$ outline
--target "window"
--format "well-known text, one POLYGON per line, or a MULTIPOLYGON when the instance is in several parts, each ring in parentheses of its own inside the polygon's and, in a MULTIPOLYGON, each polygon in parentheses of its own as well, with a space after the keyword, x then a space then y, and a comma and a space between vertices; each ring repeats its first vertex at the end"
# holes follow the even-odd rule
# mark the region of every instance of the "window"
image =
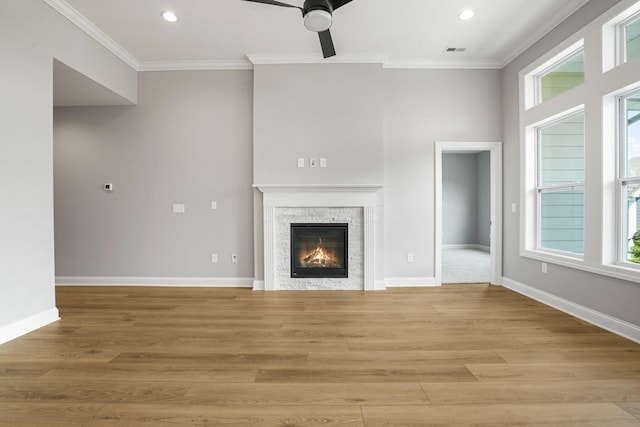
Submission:
POLYGON ((626 0, 619 2, 595 20, 539 57, 519 72, 519 124, 521 140, 520 197, 520 255, 527 258, 640 283, 640 58, 640 0, 626 0))
POLYGON ((640 264, 640 212, 640 90, 636 92, 619 98, 619 109, 620 127, 619 131, 620 157, 619 174, 621 210, 622 212, 620 248, 621 248, 619 259, 624 263, 640 264))
POLYGON ((538 227, 538 249, 583 254, 584 214, 584 113, 580 112, 536 128, 538 164, 537 185, 538 227))
POLYGON ((536 76, 537 88, 537 103, 543 102, 563 93, 583 83, 584 83, 584 55, 582 49, 578 51, 574 51, 553 64, 553 65, 536 76))
POLYGON ((620 36, 622 52, 621 53, 622 62, 626 62, 640 56, 640 15, 636 14, 628 20, 620 24, 620 36))

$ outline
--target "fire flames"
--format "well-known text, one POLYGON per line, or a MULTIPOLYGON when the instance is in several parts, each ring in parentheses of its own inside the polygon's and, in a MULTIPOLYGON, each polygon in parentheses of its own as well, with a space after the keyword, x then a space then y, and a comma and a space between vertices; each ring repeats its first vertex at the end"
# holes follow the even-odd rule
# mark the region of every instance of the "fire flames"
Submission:
POLYGON ((323 248, 323 243, 320 237, 319 242, 317 247, 309 253, 305 255, 302 261, 302 266, 306 268, 341 268, 340 262, 336 260, 334 256, 330 251, 323 248))

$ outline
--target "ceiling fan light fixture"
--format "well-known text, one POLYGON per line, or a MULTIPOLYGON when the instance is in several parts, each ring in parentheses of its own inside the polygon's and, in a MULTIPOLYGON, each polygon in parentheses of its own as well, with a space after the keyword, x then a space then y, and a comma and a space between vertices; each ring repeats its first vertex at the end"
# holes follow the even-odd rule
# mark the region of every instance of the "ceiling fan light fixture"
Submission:
POLYGON ((328 11, 320 9, 316 9, 308 12, 304 17, 304 24, 306 28, 310 31, 317 32, 322 32, 327 30, 331 27, 332 23, 332 15, 328 11))

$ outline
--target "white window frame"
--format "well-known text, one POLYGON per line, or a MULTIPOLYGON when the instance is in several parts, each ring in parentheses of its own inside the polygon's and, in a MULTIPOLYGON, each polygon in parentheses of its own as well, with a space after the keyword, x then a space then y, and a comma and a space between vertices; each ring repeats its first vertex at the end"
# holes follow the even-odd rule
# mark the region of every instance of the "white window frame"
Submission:
MULTIPOLYGON (((521 72, 522 77, 521 82, 524 78, 524 83, 521 88, 524 109, 528 110, 564 95, 565 93, 570 92, 583 85, 579 85, 559 95, 544 102, 541 99, 541 78, 563 63, 584 52, 584 39, 580 38, 572 42, 566 43, 548 54, 540 60, 540 64, 534 68, 521 72)), ((586 79, 586 68, 585 70, 585 81, 586 79)))
MULTIPOLYGON (((534 85, 534 105, 538 105, 545 101, 542 100, 542 79, 556 69, 580 55, 582 54, 584 59, 584 42, 583 40, 576 46, 572 46, 573 50, 569 49, 563 52, 562 56, 554 58, 554 61, 549 64, 543 69, 534 75, 533 83, 534 85)), ((585 72, 584 67, 583 69, 583 75, 585 72)), ((568 90, 574 89, 572 88, 568 90)))
POLYGON ((622 65, 628 61, 627 54, 626 31, 628 26, 632 23, 640 18, 640 11, 637 11, 632 15, 624 19, 616 24, 616 33, 615 31, 616 39, 616 50, 617 56, 616 65, 622 65))
MULTIPOLYGON (((581 189, 584 191, 584 181, 579 181, 558 185, 541 185, 542 173, 542 129, 551 126, 580 115, 584 115, 584 109, 578 109, 537 125, 535 129, 536 171, 536 220, 535 225, 536 239, 536 243, 535 247, 537 251, 555 254, 571 258, 582 259, 584 254, 559 250, 550 248, 542 247, 542 194, 554 192, 581 189)), ((583 140, 583 150, 584 148, 584 138, 583 140)))
POLYGON ((640 95, 640 88, 637 87, 631 90, 617 96, 617 152, 618 158, 616 191, 618 211, 618 223, 616 227, 617 233, 617 264, 626 268, 631 268, 640 271, 640 265, 627 261, 628 247, 628 243, 627 239, 628 233, 627 200, 627 195, 625 189, 626 186, 635 184, 640 185, 640 176, 636 177, 627 177, 628 162, 627 153, 627 132, 626 101, 629 97, 640 95))

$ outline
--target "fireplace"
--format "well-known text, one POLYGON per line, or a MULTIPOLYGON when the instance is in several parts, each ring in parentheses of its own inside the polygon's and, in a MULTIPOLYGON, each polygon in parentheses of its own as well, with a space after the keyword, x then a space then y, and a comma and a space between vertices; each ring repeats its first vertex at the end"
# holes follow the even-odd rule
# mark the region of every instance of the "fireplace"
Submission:
POLYGON ((344 223, 292 223, 290 236, 291 246, 291 278, 348 278, 348 224, 344 223))

